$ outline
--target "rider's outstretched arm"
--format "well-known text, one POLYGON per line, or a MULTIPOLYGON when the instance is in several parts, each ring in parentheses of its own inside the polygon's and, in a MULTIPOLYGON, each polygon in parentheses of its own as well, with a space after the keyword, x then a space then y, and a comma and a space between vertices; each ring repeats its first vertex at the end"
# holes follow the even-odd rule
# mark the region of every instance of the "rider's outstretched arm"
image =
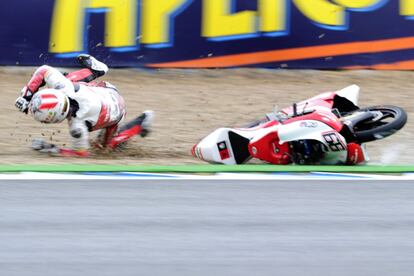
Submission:
POLYGON ((73 148, 62 148, 50 143, 40 139, 33 140, 32 145, 32 149, 42 153, 50 154, 55 156, 76 157, 88 157, 90 154, 89 150, 90 146, 89 141, 89 132, 87 127, 83 121, 75 119, 68 120, 69 123, 69 129, 72 140, 73 148))
POLYGON ((21 96, 16 99, 15 106, 22 112, 27 113, 29 103, 34 94, 43 86, 46 85, 50 88, 60 89, 65 88, 69 88, 74 91, 72 82, 89 82, 103 75, 105 75, 108 70, 107 65, 97 60, 93 56, 83 54, 78 56, 77 61, 85 68, 68 74, 65 76, 56 69, 52 67, 45 65, 42 66, 37 69, 28 83, 22 90, 21 96))
POLYGON ((37 69, 30 80, 26 86, 22 89, 21 96, 16 99, 15 106, 22 112, 27 113, 28 109, 29 103, 33 96, 42 86, 46 85, 50 88, 58 89, 69 96, 70 94, 74 92, 74 87, 71 81, 66 78, 63 74, 56 69, 47 65, 43 65, 37 69))
POLYGON ((30 101, 32 97, 42 86, 46 85, 50 88, 58 89, 65 93, 70 93, 74 91, 73 83, 69 80, 59 71, 57 69, 47 65, 43 65, 37 69, 28 83, 22 90, 22 97, 29 101, 30 101))

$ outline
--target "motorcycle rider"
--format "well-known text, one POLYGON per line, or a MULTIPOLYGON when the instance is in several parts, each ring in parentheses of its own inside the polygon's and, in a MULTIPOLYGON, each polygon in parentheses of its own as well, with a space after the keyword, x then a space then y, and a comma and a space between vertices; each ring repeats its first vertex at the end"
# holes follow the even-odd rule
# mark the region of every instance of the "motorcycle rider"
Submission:
POLYGON ((126 112, 124 100, 114 85, 104 81, 91 82, 97 78, 106 74, 108 67, 103 63, 91 56, 82 54, 77 57, 78 61, 84 69, 69 73, 64 75, 56 69, 48 65, 44 65, 38 68, 28 83, 22 90, 21 96, 16 99, 15 105, 21 112, 32 115, 35 120, 44 123, 59 123, 67 119, 69 126, 69 130, 73 143, 72 149, 58 147, 39 139, 35 139, 32 144, 32 148, 40 152, 63 156, 87 157, 90 153, 89 132, 100 130, 95 146, 113 149, 137 134, 144 137, 149 133, 153 117, 153 111, 146 111, 130 122, 119 128, 119 124, 124 117, 126 112), (39 90, 45 84, 47 88, 39 90))

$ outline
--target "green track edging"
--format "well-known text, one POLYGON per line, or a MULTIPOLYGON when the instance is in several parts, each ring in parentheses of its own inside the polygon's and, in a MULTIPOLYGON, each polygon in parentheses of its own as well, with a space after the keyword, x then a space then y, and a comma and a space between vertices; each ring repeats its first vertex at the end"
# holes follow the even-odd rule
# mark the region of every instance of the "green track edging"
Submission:
POLYGON ((243 173, 256 172, 268 173, 277 172, 295 172, 299 173, 316 172, 355 173, 395 173, 414 172, 414 165, 392 165, 388 166, 378 165, 352 166, 310 166, 288 165, 265 165, 256 165, 185 165, 167 166, 151 165, 145 166, 123 165, 0 165, 0 173, 27 172, 72 172, 76 173, 81 172, 135 172, 158 173, 207 173, 230 172, 245 172, 243 173))

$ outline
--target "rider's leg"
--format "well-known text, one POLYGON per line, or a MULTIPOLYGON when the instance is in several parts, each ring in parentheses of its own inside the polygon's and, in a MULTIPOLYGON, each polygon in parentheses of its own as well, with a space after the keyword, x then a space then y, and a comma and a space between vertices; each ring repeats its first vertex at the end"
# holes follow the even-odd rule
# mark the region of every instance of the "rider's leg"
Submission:
POLYGON ((153 118, 153 111, 145 111, 145 112, 120 128, 118 135, 112 138, 107 144, 108 147, 113 149, 117 147, 118 145, 127 141, 132 137, 139 134, 141 137, 145 137, 150 131, 151 126, 153 118))
POLYGON ((116 135, 118 128, 118 124, 116 124, 111 126, 110 126, 100 130, 100 131, 96 139, 93 143, 93 146, 96 148, 104 148, 112 138, 116 135))
POLYGON ((87 69, 83 69, 66 74, 66 78, 73 82, 90 82, 97 78, 95 76, 91 70, 86 68, 87 69))
POLYGON ((66 76, 68 79, 74 82, 90 82, 99 77, 105 75, 108 70, 107 65, 99 61, 93 57, 85 54, 82 54, 77 57, 77 59, 80 65, 85 68, 74 72, 68 73, 66 76))

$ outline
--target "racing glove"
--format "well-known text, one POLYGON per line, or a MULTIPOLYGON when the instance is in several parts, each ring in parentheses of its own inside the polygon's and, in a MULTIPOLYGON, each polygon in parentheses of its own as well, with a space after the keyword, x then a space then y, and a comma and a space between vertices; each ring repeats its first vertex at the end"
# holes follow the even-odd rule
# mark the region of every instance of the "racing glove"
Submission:
POLYGON ((30 101, 34 93, 34 92, 29 89, 28 86, 26 86, 22 88, 21 93, 21 97, 25 98, 28 101, 30 101))
POLYGON ((28 113, 28 109, 29 103, 34 93, 26 86, 21 90, 21 96, 16 99, 15 104, 16 108, 20 111, 26 114, 28 113))
POLYGON ((15 104, 16 107, 19 111, 24 113, 27 114, 28 112, 29 101, 28 101, 23 97, 21 96, 16 99, 15 104))
POLYGON ((53 144, 47 142, 42 139, 34 139, 32 142, 32 149, 41 153, 46 153, 51 155, 69 157, 88 157, 90 153, 86 150, 74 150, 70 149, 60 148, 53 144))
POLYGON ((34 139, 32 142, 32 146, 31 146, 33 150, 43 153, 58 154, 60 153, 60 151, 58 147, 53 144, 47 142, 42 139, 34 139))

